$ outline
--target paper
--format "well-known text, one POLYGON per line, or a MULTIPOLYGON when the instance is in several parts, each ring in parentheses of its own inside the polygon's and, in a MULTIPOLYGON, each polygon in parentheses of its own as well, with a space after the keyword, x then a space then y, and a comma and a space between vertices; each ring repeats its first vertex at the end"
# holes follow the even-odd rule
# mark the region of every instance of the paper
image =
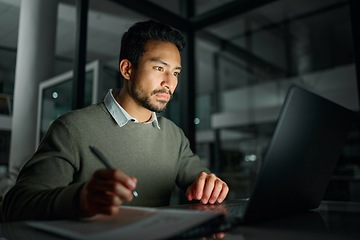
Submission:
POLYGON ((218 213, 207 211, 182 210, 170 209, 161 209, 137 207, 120 207, 120 211, 118 215, 114 216, 98 215, 90 219, 81 221, 70 220, 52 221, 31 221, 26 223, 35 228, 43 230, 73 239, 85 239, 89 240, 102 239, 163 239, 175 236, 190 228, 222 215, 218 213))

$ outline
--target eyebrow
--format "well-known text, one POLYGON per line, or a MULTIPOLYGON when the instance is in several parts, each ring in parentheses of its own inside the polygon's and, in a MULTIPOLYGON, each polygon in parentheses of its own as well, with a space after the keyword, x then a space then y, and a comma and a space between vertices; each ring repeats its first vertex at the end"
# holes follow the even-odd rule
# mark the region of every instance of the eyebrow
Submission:
MULTIPOLYGON (((151 58, 150 61, 152 62, 156 62, 166 66, 170 66, 168 63, 161 60, 157 58, 151 58)), ((183 69, 179 66, 175 67, 175 69, 179 70, 183 69)))

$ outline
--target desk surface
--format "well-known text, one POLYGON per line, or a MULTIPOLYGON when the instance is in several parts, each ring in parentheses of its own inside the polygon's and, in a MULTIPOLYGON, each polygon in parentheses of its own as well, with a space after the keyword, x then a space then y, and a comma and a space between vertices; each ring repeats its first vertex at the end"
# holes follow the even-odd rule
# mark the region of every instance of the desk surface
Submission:
POLYGON ((360 203, 340 202, 323 202, 320 207, 316 210, 290 217, 262 223, 251 227, 239 227, 231 231, 230 235, 241 235, 245 239, 260 239, 266 236, 266 239, 289 239, 293 240, 302 239, 354 239, 360 239, 360 203))
MULTIPOLYGON (((271 221, 264 222, 259 224, 248 226, 239 226, 228 232, 201 238, 202 239, 289 239, 293 240, 302 239, 327 239, 325 240, 339 239, 343 240, 350 239, 360 239, 360 203, 342 202, 336 202, 324 201, 317 210, 294 216, 271 221)), ((22 222, 15 222, 1 224, 0 233, 0 239, 7 239, 11 240, 24 239, 51 240, 64 239, 58 236, 36 230, 28 226, 22 222)))

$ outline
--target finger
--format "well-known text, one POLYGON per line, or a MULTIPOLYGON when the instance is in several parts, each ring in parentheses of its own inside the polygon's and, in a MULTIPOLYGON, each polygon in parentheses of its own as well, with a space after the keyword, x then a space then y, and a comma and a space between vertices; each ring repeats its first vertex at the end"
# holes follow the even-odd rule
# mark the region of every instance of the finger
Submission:
POLYGON ((129 189, 122 184, 121 183, 113 182, 101 182, 91 185, 89 185, 89 194, 96 195, 101 195, 103 196, 108 195, 112 195, 118 197, 122 201, 131 201, 133 198, 132 190, 129 189))
POLYGON ((93 175, 95 177, 93 178, 101 179, 105 181, 115 181, 119 182, 123 184, 131 189, 134 189, 136 186, 136 182, 137 182, 136 178, 130 176, 125 173, 119 169, 102 169, 95 171, 93 175))
POLYGON ((196 178, 192 184, 188 187, 185 194, 188 200, 191 201, 194 199, 200 200, 202 196, 202 190, 204 186, 206 179, 207 174, 205 172, 201 172, 196 178))
POLYGON ((209 199, 209 203, 213 204, 217 201, 220 194, 222 190, 223 186, 223 181, 219 180, 221 179, 216 179, 215 182, 213 190, 209 199))
POLYGON ((128 188, 128 189, 133 190, 136 188, 137 179, 128 175, 119 169, 102 169, 95 172, 94 171, 93 177, 96 179, 102 180, 106 182, 117 182, 122 184, 128 188))
POLYGON ((187 197, 188 201, 192 201, 194 198, 194 194, 193 196, 192 189, 193 185, 192 185, 188 187, 186 191, 185 196, 187 197))
POLYGON ((133 199, 132 190, 127 187, 123 184, 114 180, 115 179, 106 179, 106 180, 102 178, 98 175, 94 175, 89 181, 87 185, 86 184, 86 189, 89 193, 89 195, 93 195, 95 196, 103 194, 104 195, 108 193, 118 196, 122 201, 130 201, 133 199))
POLYGON ((96 204, 100 204, 108 206, 120 206, 123 202, 123 201, 119 196, 109 193, 104 193, 100 192, 96 194, 91 194, 91 196, 89 196, 89 201, 90 201, 96 204))
POLYGON ((113 215, 118 213, 120 209, 119 206, 112 206, 114 205, 109 206, 98 203, 91 203, 93 204, 89 205, 89 209, 95 214, 100 214, 113 215))
POLYGON ((215 184, 216 179, 217 181, 217 177, 213 174, 209 174, 207 177, 203 192, 203 195, 201 199, 201 202, 204 204, 208 203, 209 199, 212 194, 215 184))
POLYGON ((136 186, 137 182, 137 178, 134 177, 130 177, 131 179, 135 184, 136 186))
POLYGON ((121 199, 115 195, 104 192, 99 192, 91 191, 91 187, 89 190, 88 184, 85 184, 81 190, 78 204, 79 208, 79 215, 82 217, 91 217, 99 213, 110 214, 116 213, 116 208, 120 208, 119 207, 122 203, 121 199))
POLYGON ((225 182, 223 182, 222 186, 223 184, 223 186, 221 191, 217 200, 218 203, 222 203, 225 199, 226 198, 229 191, 229 188, 225 182))
POLYGON ((125 173, 118 169, 117 169, 113 172, 115 180, 125 185, 128 189, 133 190, 136 188, 137 179, 126 174, 125 173))
POLYGON ((201 172, 198 176, 197 181, 195 183, 193 190, 193 194, 195 199, 200 200, 202 199, 203 195, 204 186, 205 186, 207 179, 207 173, 203 172, 201 172))

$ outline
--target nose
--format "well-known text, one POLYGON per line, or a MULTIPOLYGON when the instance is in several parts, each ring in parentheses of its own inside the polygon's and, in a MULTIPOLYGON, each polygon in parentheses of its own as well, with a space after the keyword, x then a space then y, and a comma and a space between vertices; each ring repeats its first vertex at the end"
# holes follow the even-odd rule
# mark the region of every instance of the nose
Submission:
POLYGON ((161 86, 169 90, 173 93, 177 85, 177 78, 173 75, 170 73, 166 74, 163 75, 165 75, 163 81, 161 82, 161 86))

